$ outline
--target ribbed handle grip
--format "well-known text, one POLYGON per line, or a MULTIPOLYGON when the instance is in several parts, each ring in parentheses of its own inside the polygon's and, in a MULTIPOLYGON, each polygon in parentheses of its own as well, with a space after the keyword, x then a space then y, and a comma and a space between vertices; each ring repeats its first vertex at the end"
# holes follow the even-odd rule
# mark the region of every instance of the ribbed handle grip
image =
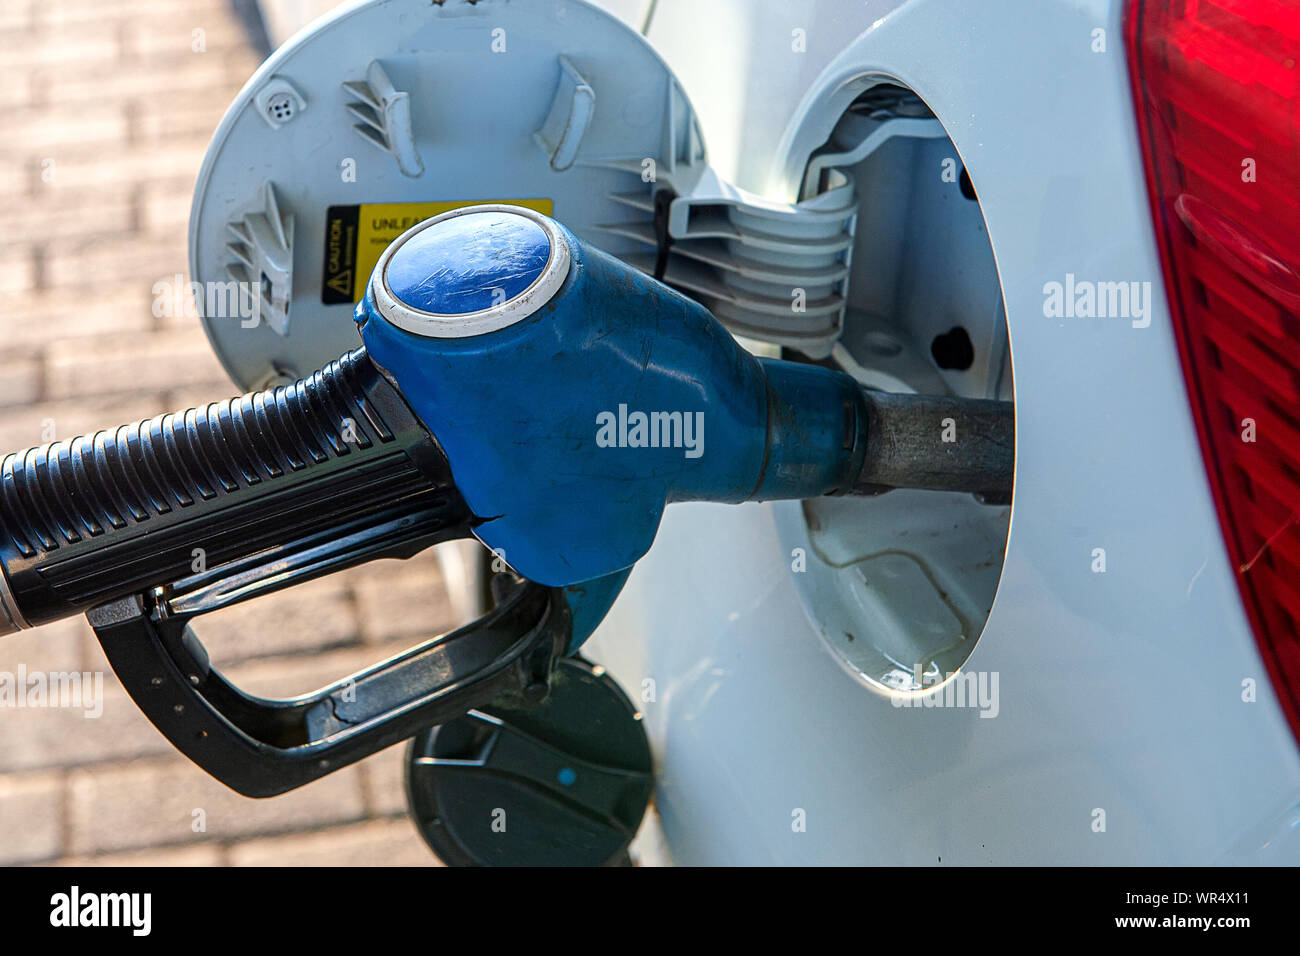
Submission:
POLYGON ((169 583, 200 569, 256 554, 260 550, 398 505, 413 513, 441 509, 458 514, 461 506, 442 451, 361 348, 296 383, 10 454, 0 461, 0 559, 9 591, 0 598, 11 623, 34 625, 73 614, 105 601, 169 583))

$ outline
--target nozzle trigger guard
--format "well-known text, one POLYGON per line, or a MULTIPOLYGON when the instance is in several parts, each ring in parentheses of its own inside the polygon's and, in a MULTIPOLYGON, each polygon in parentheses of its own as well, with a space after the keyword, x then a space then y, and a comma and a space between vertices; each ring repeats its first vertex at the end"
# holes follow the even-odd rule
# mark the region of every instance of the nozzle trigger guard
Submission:
MULTIPOLYGON (((86 613, 112 668, 135 703, 175 747, 215 778, 245 796, 268 797, 289 791, 496 699, 536 704, 547 696, 552 668, 572 645, 574 590, 547 587, 502 573, 494 582, 498 605, 480 619, 307 695, 286 699, 266 699, 246 693, 219 674, 189 623, 204 613, 378 557, 406 556, 437 542, 471 536, 470 516, 425 513, 388 515, 328 540, 305 539, 233 566, 220 567, 173 585, 99 605, 86 613)), ((454 493, 446 506, 464 508, 454 493)))

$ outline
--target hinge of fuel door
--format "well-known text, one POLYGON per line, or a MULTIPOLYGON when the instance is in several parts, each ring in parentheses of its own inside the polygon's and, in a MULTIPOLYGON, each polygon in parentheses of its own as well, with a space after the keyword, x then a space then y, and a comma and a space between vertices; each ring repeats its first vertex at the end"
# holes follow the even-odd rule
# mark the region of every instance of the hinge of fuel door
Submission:
POLYGON ((735 334, 797 350, 814 359, 826 358, 841 335, 848 293, 859 199, 852 174, 847 171, 894 137, 933 138, 947 135, 934 117, 900 115, 883 108, 852 117, 853 130, 839 129, 810 159, 802 182, 789 187, 800 199, 782 202, 731 185, 705 160, 692 115, 666 124, 670 140, 663 153, 671 159, 647 176, 644 162, 619 161, 594 164, 637 174, 645 186, 633 191, 611 193, 612 200, 644 214, 645 219, 602 225, 601 230, 644 244, 646 253, 622 256, 626 261, 703 303, 735 334), (663 229, 665 193, 670 200, 663 229))

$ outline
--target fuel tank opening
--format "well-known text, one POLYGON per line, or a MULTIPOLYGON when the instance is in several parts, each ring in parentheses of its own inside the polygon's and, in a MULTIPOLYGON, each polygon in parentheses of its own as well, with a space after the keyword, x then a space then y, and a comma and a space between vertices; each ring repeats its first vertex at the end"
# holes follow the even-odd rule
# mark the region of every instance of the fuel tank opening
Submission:
MULTIPOLYGON (((863 77, 864 90, 838 118, 810 112, 805 122, 833 130, 823 145, 811 153, 802 180, 803 201, 830 185, 832 172, 855 182, 858 208, 842 335, 825 364, 846 371, 871 390, 952 398, 1014 400, 1013 377, 1005 310, 997 269, 978 198, 978 171, 970 172, 940 121, 915 92, 890 79, 863 77)), ((793 553, 806 555, 805 573, 792 574, 805 609, 828 649, 846 671, 870 688, 892 695, 916 695, 948 679, 966 663, 983 632, 1001 576, 1011 513, 1011 496, 896 490, 868 498, 823 498, 777 509, 783 541, 793 553)), ((949 429, 941 438, 961 448, 963 423, 945 417, 935 427, 949 429)))

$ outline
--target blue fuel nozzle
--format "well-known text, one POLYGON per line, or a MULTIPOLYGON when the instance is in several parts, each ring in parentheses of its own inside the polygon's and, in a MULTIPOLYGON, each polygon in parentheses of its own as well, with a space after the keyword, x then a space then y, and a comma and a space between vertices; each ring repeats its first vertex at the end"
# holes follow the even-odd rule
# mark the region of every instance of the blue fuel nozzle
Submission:
POLYGON ((650 547, 667 502, 692 500, 726 502, 817 497, 851 489, 862 468, 868 419, 860 387, 849 375, 817 366, 757 358, 746 352, 703 306, 578 239, 555 220, 523 207, 475 205, 422 221, 389 245, 377 265, 356 315, 369 356, 388 374, 441 446, 468 506, 481 520, 475 534, 522 576, 554 587, 589 581, 632 566, 650 547))

